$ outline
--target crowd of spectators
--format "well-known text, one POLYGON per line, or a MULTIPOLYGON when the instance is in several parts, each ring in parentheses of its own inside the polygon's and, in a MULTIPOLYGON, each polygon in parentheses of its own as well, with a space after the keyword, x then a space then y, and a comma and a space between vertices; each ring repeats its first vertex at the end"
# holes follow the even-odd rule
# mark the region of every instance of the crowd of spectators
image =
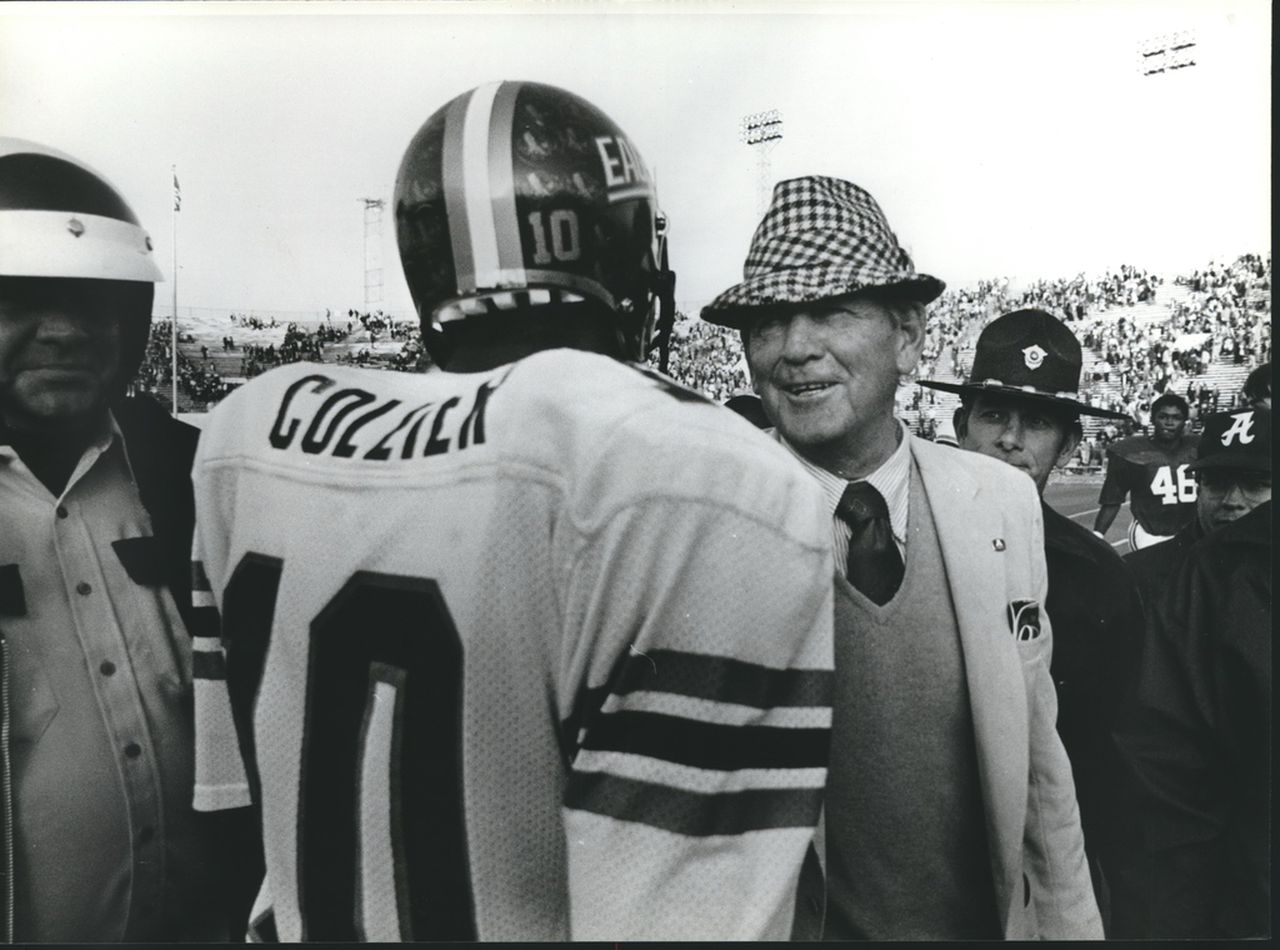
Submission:
POLYGON ((326 345, 346 339, 346 333, 337 328, 322 323, 315 331, 304 330, 299 324, 291 322, 287 325, 283 339, 278 346, 272 342, 266 345, 252 344, 244 346, 241 364, 241 376, 251 377, 276 366, 303 361, 324 361, 323 349, 326 345))
POLYGON ((974 288, 948 289, 930 305, 923 348, 917 372, 921 379, 937 377, 941 362, 945 356, 947 369, 953 377, 960 378, 966 373, 960 357, 961 348, 971 339, 975 337, 989 320, 1010 309, 1009 286, 1007 279, 980 281, 974 288))
POLYGON ((1016 307, 1041 307, 1069 321, 1079 321, 1111 308, 1154 301, 1162 280, 1159 276, 1125 263, 1116 272, 1108 271, 1099 277, 1090 278, 1082 273, 1070 279, 1038 280, 1027 286, 1019 298, 1014 301, 1016 307))
POLYGON ((254 330, 274 329, 278 327, 276 319, 272 317, 265 321, 256 315, 231 313, 229 317, 230 322, 235 325, 254 330))
MULTIPOLYGON (((1129 264, 1099 277, 1041 280, 1013 292, 1007 279, 982 281, 971 287, 948 290, 931 305, 919 370, 919 378, 963 378, 967 372, 962 353, 986 323, 1001 313, 1021 307, 1042 307, 1072 322, 1083 346, 1097 356, 1081 397, 1130 414, 1140 428, 1148 423, 1150 402, 1168 389, 1186 395, 1194 417, 1234 408, 1242 397, 1237 391, 1223 392, 1201 378, 1212 364, 1256 364, 1270 360, 1270 258, 1250 254, 1228 265, 1214 264, 1172 281, 1185 291, 1170 303, 1168 320, 1143 320, 1116 309, 1154 300, 1162 278, 1129 264)), ((332 312, 312 330, 291 321, 279 342, 245 344, 241 351, 240 375, 249 378, 278 365, 305 360, 337 362, 384 369, 420 371, 430 366, 416 323, 396 321, 382 311, 362 312, 351 308, 335 322, 332 312), (332 345, 348 343, 362 329, 370 345, 332 350, 332 345), (371 346, 381 338, 402 343, 395 353, 378 352, 371 346)), ((751 388, 739 334, 701 321, 677 312, 669 374, 719 403, 751 388)), ((228 388, 211 363, 207 346, 201 346, 202 365, 179 352, 179 386, 194 402, 214 403, 228 388)), ((135 383, 137 390, 164 392, 169 385, 171 360, 169 328, 167 323, 154 325, 150 345, 135 383)), ((899 409, 914 412, 919 432, 931 438, 938 433, 939 407, 935 391, 912 387, 903 389, 906 402, 899 409)), ((1107 441, 1129 433, 1113 425, 1088 435, 1079 448, 1081 464, 1096 465, 1107 441)), ((262 331, 280 326, 275 319, 232 313, 232 325, 262 331)), ((235 353, 235 339, 227 335, 222 341, 223 353, 235 353)))
POLYGON ((1271 360, 1270 303, 1270 260, 1247 254, 1228 266, 1211 265, 1207 270, 1173 281, 1190 291, 1170 304, 1168 320, 1140 322, 1127 317, 1100 320, 1078 331, 1083 345, 1101 356, 1094 366, 1094 380, 1115 385, 1107 407, 1127 412, 1145 426, 1151 402, 1167 389, 1186 394, 1196 416, 1235 408, 1242 397, 1239 392, 1222 393, 1201 378, 1212 364, 1253 365, 1271 360))
MULTIPOLYGON (((169 322, 152 325, 144 358, 130 387, 130 395, 141 393, 169 394, 173 376, 172 330, 169 322)), ((178 382, 179 391, 187 396, 199 408, 208 408, 224 397, 231 387, 218 372, 189 358, 179 349, 177 356, 178 382)), ((180 337, 181 342, 195 342, 191 335, 183 333, 180 337)))
POLYGON ((370 343, 376 342, 384 333, 388 339, 407 341, 416 330, 416 324, 409 322, 397 322, 380 310, 369 313, 359 312, 353 309, 348 311, 348 333, 353 332, 355 321, 368 333, 370 343))
POLYGON ((669 363, 668 372, 673 378, 719 402, 723 402, 733 395, 750 390, 746 361, 738 333, 733 330, 690 318, 682 312, 677 312, 669 363))
POLYGON ((1227 266, 1210 265, 1204 274, 1196 270, 1191 277, 1181 277, 1176 280, 1192 292, 1186 300, 1175 301, 1171 309, 1171 324, 1179 334, 1202 336, 1197 365, 1201 367, 1215 358, 1235 365, 1270 361, 1270 255, 1264 260, 1257 255, 1246 255, 1227 266))

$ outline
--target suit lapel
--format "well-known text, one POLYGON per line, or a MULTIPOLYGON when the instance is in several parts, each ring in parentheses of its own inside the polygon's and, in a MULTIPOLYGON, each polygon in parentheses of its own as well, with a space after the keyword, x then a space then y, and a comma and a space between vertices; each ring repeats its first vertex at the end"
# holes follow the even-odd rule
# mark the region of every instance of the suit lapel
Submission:
POLYGON ((1026 693, 1019 655, 1004 638, 1012 636, 1003 620, 1007 602, 1005 558, 1009 553, 996 550, 995 539, 1006 540, 998 499, 975 505, 983 489, 967 465, 956 465, 958 449, 937 446, 912 437, 912 451, 933 516, 956 614, 970 703, 996 895, 1007 934, 1022 904, 1022 844, 1026 817, 1029 764, 1028 718, 1026 693))

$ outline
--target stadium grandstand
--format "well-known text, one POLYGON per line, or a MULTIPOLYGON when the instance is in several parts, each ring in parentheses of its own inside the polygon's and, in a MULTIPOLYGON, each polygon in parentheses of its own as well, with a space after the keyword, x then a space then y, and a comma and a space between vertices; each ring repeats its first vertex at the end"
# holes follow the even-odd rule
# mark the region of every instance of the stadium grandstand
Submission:
MULTIPOLYGON (((1242 386, 1251 369, 1271 359, 1271 258, 1247 253, 1228 264, 1212 262, 1187 274, 1160 276, 1129 265, 1099 275, 1029 281, 1020 285, 1005 279, 983 280, 967 288, 949 289, 930 307, 927 337, 917 377, 953 381, 964 379, 971 365, 976 338, 987 322, 1012 309, 1037 305, 1064 318, 1080 339, 1084 354, 1082 397, 1093 404, 1123 411, 1135 420, 1131 428, 1088 417, 1075 471, 1098 472, 1107 442, 1148 427, 1150 402, 1167 390, 1185 396, 1192 407, 1192 431, 1201 415, 1232 409, 1243 402, 1242 386)), ((348 310, 340 314, 192 311, 178 320, 178 413, 197 417, 242 382, 272 367, 298 361, 348 363, 389 370, 422 370, 428 367, 413 314, 348 310)), ((737 333, 698 320, 696 307, 685 305, 677 317, 670 375, 719 402, 749 389, 745 359, 737 333)), ((899 414, 915 432, 934 439, 949 431, 958 396, 916 386, 911 379, 898 390, 899 414)), ((171 328, 168 316, 155 318, 147 356, 133 385, 169 406, 172 388, 171 328)))

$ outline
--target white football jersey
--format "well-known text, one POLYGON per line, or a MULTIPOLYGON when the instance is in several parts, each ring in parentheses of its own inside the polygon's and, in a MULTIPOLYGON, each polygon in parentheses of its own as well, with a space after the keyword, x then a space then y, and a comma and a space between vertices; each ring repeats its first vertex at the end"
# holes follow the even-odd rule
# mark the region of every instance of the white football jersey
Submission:
POLYGON ((410 375, 313 364, 280 367, 239 389, 217 407, 203 431, 196 463, 196 604, 220 612, 221 629, 197 631, 197 809, 261 804, 267 877, 254 912, 257 933, 285 940, 787 939, 798 872, 820 812, 830 728, 832 585, 829 521, 817 486, 789 454, 734 414, 656 374, 589 353, 554 349, 486 373, 410 375))

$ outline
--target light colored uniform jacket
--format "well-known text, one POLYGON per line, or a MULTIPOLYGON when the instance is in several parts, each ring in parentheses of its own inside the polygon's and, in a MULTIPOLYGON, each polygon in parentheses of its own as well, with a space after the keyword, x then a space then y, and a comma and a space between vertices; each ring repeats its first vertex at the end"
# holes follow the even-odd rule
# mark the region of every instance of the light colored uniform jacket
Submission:
MULTIPOLYGON (((911 437, 910 448, 930 504, 954 603, 969 695, 998 914, 1006 939, 1102 939, 1103 930, 1086 860, 1070 763, 1056 730, 1057 696, 1050 674, 1052 627, 1044 608, 1047 594, 1043 519, 1034 483, 1023 473, 985 456, 911 437), (1030 617, 1029 602, 1038 614, 1038 633, 1021 622, 1030 617)), ((837 597, 836 632, 848 621, 837 597)))

